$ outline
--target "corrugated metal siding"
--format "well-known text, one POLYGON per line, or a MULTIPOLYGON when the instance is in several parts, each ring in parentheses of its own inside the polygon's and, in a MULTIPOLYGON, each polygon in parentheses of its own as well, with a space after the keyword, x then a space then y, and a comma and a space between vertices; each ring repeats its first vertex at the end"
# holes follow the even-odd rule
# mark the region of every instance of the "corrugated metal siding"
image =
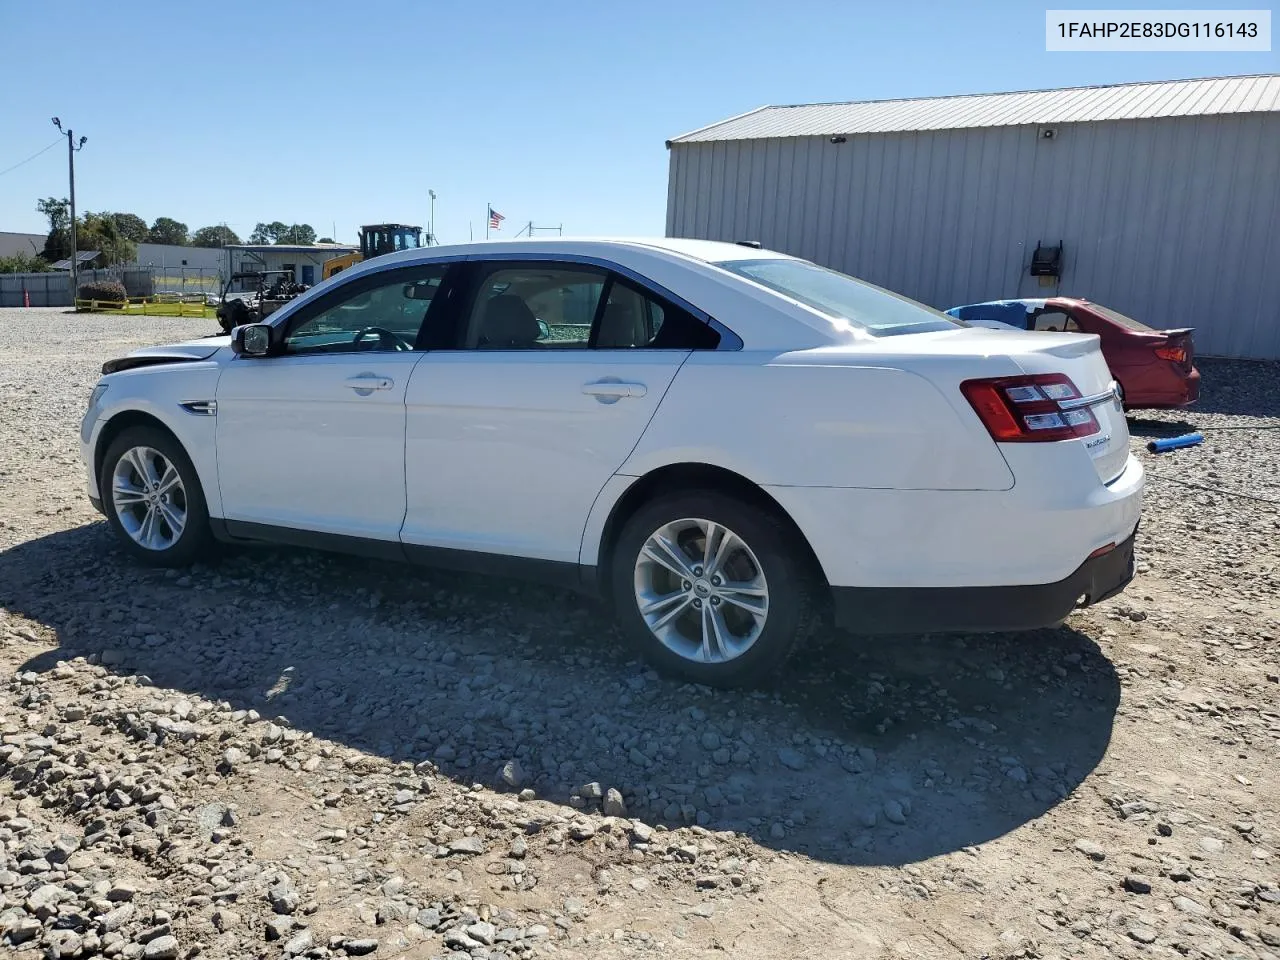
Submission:
POLYGON ((1019 92, 912 99, 764 107, 674 138, 672 143, 685 143, 766 138, 897 132, 1109 120, 1280 111, 1280 75, 1259 75, 1019 92))
POLYGON ((1274 359, 1280 356, 1280 114, 1247 114, 1061 125, 1054 140, 1041 140, 1035 126, 857 136, 840 145, 818 137, 680 144, 671 147, 667 235, 722 240, 760 240, 765 246, 820 262, 941 308, 969 302, 1006 297, 1068 295, 1089 298, 1159 327, 1195 326, 1197 347, 1204 354, 1274 359), (1043 287, 1026 272, 1036 242, 1064 243, 1064 274, 1060 287, 1043 287))

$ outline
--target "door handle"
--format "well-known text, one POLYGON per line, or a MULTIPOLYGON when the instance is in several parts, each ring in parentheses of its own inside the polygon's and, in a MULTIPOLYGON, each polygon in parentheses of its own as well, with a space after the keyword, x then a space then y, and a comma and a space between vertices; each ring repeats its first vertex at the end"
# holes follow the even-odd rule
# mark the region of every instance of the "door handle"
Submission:
POLYGON ((362 395, 367 395, 373 391, 380 390, 389 390, 394 386, 394 382, 391 378, 369 374, 363 374, 351 377, 344 381, 344 385, 362 395))
POLYGON ((644 397, 648 392, 645 384, 633 382, 625 382, 614 379, 603 379, 584 384, 581 391, 585 394, 594 396, 604 402, 608 402, 625 397, 644 397))

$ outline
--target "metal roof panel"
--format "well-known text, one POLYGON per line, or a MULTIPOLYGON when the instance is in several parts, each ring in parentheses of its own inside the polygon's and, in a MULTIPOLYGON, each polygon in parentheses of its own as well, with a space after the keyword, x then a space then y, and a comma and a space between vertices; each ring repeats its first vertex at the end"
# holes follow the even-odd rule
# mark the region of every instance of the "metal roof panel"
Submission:
POLYGON ((1280 111, 1280 74, 1267 74, 984 94, 890 100, 772 106, 764 106, 673 138, 669 144, 751 139, 918 131, 1016 125, 1280 111))

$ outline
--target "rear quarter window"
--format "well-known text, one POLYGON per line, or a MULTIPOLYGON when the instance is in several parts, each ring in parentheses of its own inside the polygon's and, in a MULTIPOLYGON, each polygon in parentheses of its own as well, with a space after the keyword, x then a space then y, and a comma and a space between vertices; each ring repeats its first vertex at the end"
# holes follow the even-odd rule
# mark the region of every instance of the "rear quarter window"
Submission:
POLYGON ((716 266, 761 285, 828 316, 844 320, 876 337, 962 328, 967 325, 930 307, 901 295, 807 261, 786 259, 752 259, 720 262, 716 266))

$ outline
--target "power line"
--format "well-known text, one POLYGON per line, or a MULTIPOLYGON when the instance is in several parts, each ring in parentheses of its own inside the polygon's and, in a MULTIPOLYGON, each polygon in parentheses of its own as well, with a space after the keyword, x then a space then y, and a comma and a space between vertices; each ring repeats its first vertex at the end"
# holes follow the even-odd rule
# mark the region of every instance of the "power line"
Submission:
POLYGON ((49 145, 29 157, 10 167, 0 171, 0 176, 8 173, 22 166, 56 146, 61 142, 61 136, 49 145))

